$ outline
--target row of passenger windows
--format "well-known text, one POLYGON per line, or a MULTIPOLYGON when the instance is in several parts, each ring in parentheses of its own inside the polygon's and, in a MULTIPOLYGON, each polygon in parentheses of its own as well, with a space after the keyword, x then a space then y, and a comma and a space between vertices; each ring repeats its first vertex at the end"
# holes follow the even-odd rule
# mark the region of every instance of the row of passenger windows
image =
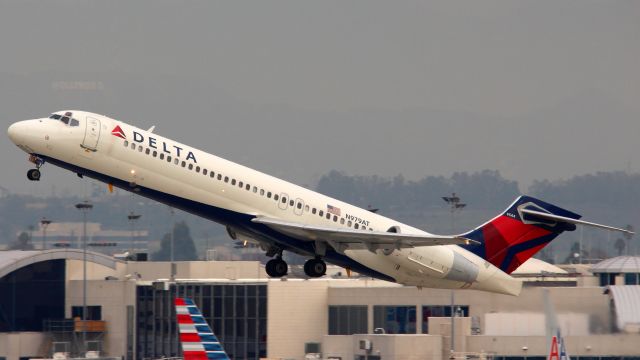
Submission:
MULTIPOLYGON (((304 211, 309 212, 320 217, 324 217, 328 220, 338 223, 359 229, 367 230, 366 226, 361 226, 357 223, 354 224, 351 220, 348 221, 344 218, 315 208, 311 208, 309 205, 303 205, 303 201, 295 201, 286 197, 257 187, 229 177, 201 167, 164 153, 144 147, 135 143, 124 140, 124 146, 152 156, 161 160, 165 160, 170 163, 183 167, 214 179, 220 180, 230 184, 262 196, 279 201, 283 204, 287 204, 292 207, 302 210, 304 206, 304 211)), ((374 231, 370 227, 369 231, 374 231)))

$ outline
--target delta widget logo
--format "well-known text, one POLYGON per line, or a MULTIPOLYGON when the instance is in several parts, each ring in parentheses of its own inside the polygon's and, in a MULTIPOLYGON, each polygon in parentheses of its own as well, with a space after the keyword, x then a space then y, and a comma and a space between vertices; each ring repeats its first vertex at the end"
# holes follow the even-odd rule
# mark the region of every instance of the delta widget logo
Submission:
POLYGON ((112 130, 111 134, 117 137, 124 139, 126 139, 126 135, 125 134, 119 125, 118 125, 112 130))

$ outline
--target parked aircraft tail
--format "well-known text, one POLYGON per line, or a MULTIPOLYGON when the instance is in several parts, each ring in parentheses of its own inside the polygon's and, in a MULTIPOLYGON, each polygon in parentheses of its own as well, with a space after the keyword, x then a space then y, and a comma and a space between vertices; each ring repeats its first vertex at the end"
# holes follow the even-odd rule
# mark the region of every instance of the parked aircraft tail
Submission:
POLYGON ((513 272, 523 263, 543 248, 561 233, 565 231, 572 231, 576 229, 576 224, 586 225, 630 233, 630 231, 579 220, 582 216, 572 212, 529 196, 520 196, 505 212, 479 227, 461 236, 465 238, 477 241, 477 244, 461 245, 466 249, 471 251, 507 273, 513 272))
POLYGON ((176 298, 175 302, 177 318, 184 360, 226 360, 230 359, 217 338, 209 326, 192 299, 176 298))

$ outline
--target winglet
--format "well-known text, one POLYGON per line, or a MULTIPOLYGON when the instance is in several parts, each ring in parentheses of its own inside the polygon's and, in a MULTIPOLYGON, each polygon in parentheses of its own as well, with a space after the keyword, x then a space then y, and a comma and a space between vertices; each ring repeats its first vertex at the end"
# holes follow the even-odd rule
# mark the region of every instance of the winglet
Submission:
POLYGON ((155 129, 155 125, 151 126, 147 131, 150 133, 154 133, 153 132, 155 129))

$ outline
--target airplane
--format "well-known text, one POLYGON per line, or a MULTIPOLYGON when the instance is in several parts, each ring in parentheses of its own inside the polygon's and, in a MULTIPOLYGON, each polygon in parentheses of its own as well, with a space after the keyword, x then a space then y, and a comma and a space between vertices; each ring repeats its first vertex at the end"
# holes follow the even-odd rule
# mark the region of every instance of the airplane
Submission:
POLYGON ((8 136, 21 149, 29 154, 29 160, 36 165, 26 173, 29 180, 38 181, 41 177, 40 167, 48 163, 106 183, 112 192, 114 186, 146 197, 224 225, 231 239, 258 244, 271 259, 265 264, 266 273, 274 279, 288 274, 288 266, 281 256, 285 250, 309 257, 304 266, 305 274, 312 278, 324 276, 328 262, 368 276, 410 286, 453 289, 465 288, 512 295, 520 294, 522 282, 509 274, 564 231, 574 231, 578 224, 633 234, 630 231, 580 220, 580 215, 529 196, 519 196, 505 211, 486 223, 468 232, 455 235, 435 235, 383 216, 221 158, 154 133, 155 126, 147 130, 98 114, 75 110, 67 110, 54 113, 47 117, 16 122, 8 128, 8 136))
POLYGON ((218 339, 213 332, 202 315, 199 309, 191 299, 183 298, 176 298, 175 301, 176 314, 184 360, 228 360, 230 359, 218 339))

